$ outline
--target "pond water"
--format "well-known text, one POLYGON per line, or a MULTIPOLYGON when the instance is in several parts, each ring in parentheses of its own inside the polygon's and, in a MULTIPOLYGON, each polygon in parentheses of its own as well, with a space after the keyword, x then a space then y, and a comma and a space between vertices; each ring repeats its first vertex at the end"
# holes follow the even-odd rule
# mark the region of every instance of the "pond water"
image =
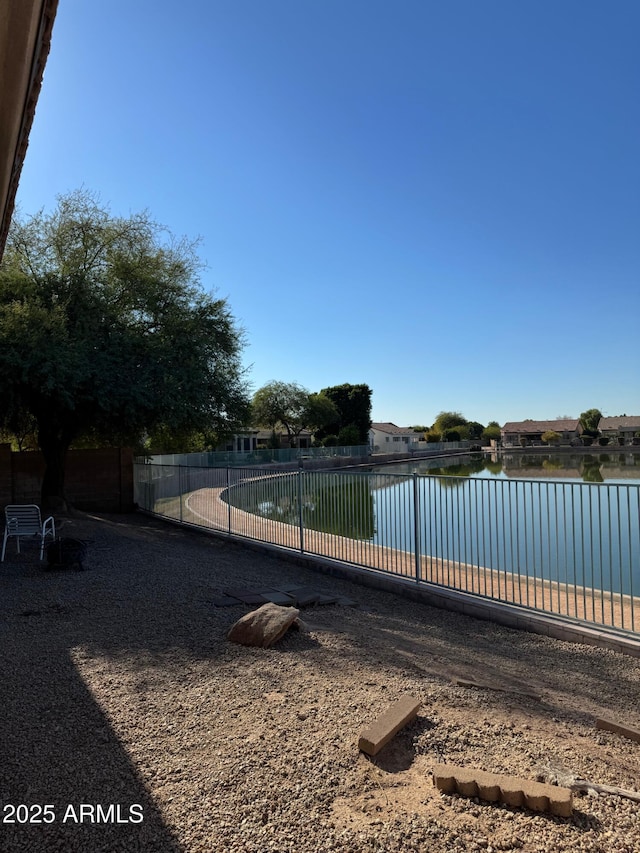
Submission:
POLYGON ((580 587, 633 595, 640 594, 640 454, 624 453, 483 454, 415 460, 351 472, 302 471, 267 477, 257 476, 246 479, 241 489, 231 491, 230 501, 243 510, 278 521, 382 546, 385 553, 403 552, 454 564, 482 568, 580 587))
POLYGON ((530 479, 580 481, 588 483, 618 482, 625 483, 640 483, 640 453, 623 452, 615 453, 575 453, 565 452, 525 454, 504 452, 499 454, 480 453, 444 458, 415 460, 375 467, 370 470, 390 473, 440 475, 510 479, 530 479))
POLYGON ((417 541, 420 554, 451 561, 492 568, 499 571, 515 571, 536 578, 626 594, 637 594, 640 590, 640 456, 629 453, 571 454, 510 454, 499 455, 479 454, 442 459, 418 460, 371 469, 375 544, 413 552, 417 541))

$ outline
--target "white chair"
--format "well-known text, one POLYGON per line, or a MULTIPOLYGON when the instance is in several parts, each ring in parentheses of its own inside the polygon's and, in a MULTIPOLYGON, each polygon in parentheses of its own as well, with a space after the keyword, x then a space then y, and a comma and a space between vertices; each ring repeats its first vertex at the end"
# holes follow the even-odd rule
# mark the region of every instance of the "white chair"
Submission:
POLYGON ((42 521, 39 507, 35 505, 7 505, 5 509, 5 529, 0 562, 4 562, 7 541, 11 537, 16 537, 17 553, 20 553, 20 538, 31 536, 36 536, 40 538, 40 560, 43 559, 45 540, 49 536, 55 539, 55 522, 53 517, 51 516, 42 521))

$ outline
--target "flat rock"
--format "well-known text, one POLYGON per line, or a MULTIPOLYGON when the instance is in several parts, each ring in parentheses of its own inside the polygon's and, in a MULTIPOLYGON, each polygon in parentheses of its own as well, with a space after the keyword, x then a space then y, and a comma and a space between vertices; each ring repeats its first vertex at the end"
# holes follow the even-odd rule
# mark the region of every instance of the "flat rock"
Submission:
POLYGON ((227 635, 229 640, 242 645, 266 648, 277 642, 286 632, 298 618, 300 611, 292 606, 282 606, 269 602, 245 615, 233 625, 227 635))

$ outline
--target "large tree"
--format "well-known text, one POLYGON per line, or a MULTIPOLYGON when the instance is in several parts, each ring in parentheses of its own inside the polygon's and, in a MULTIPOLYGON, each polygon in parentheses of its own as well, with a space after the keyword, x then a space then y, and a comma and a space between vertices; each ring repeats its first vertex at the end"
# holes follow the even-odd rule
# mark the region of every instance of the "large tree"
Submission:
POLYGON ((332 400, 338 412, 338 417, 332 422, 325 425, 322 432, 318 433, 319 437, 332 434, 336 435, 343 429, 349 427, 355 427, 359 442, 363 444, 368 443, 371 424, 371 405, 372 390, 367 384, 354 385, 346 383, 341 385, 324 388, 320 393, 332 400))
POLYGON ((224 299, 217 299, 203 290, 198 276, 202 266, 193 242, 176 239, 144 213, 117 218, 89 192, 77 191, 60 197, 55 211, 13 221, 0 271, 0 394, 3 404, 0 420, 10 428, 28 413, 36 422, 38 442, 46 463, 41 500, 46 507, 63 507, 65 455, 72 443, 87 433, 111 442, 134 439, 155 429, 223 431, 241 423, 247 417, 248 401, 240 360, 243 338, 224 299))
POLYGON ((273 430, 281 426, 286 430, 290 446, 294 446, 299 435, 305 429, 314 430, 336 418, 336 408, 329 398, 322 394, 312 394, 305 388, 294 382, 271 381, 254 393, 252 409, 254 423, 258 426, 268 427, 273 430))

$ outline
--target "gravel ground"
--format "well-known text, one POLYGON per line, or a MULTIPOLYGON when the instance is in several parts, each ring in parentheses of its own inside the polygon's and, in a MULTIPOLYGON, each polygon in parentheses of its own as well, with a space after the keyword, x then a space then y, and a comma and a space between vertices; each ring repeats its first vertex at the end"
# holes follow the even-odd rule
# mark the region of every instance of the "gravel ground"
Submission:
POLYGON ((595 728, 595 717, 608 717, 640 729, 640 661, 609 651, 562 642, 485 623, 324 576, 284 560, 138 516, 76 516, 65 521, 62 533, 88 541, 87 571, 45 571, 31 548, 17 558, 12 548, 0 571, 1 673, 0 851, 199 851, 303 853, 389 851, 606 851, 628 853, 640 851, 640 804, 624 797, 577 795, 571 820, 441 794, 434 788, 430 769, 441 761, 532 779, 551 772, 634 790, 638 787, 640 744, 595 728), (265 650, 231 645, 225 633, 248 607, 216 608, 211 601, 226 587, 278 586, 297 583, 356 599, 358 607, 324 606, 302 611, 310 633, 290 632, 273 648, 265 650), (372 759, 357 751, 358 736, 388 705, 406 693, 422 701, 420 715, 372 759), (487 689, 454 686, 454 678, 474 679, 487 689))

